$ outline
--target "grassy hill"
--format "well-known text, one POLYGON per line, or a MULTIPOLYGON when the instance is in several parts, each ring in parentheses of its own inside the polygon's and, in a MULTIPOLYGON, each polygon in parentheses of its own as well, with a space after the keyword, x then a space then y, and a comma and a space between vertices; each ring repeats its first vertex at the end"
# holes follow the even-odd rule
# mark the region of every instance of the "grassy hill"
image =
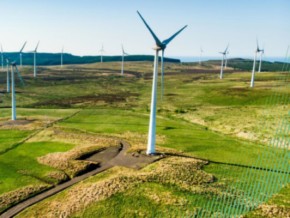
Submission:
MULTIPOLYGON (((289 186, 284 184, 289 182, 289 175, 283 172, 290 167, 274 161, 289 160, 289 154, 279 147, 284 140, 289 140, 289 134, 283 132, 289 124, 289 73, 281 71, 261 73, 256 75, 256 85, 254 89, 249 88, 251 72, 229 69, 225 71, 223 80, 219 80, 219 65, 206 65, 166 63, 165 68, 165 94, 162 99, 158 91, 157 122, 157 150, 171 156, 139 170, 116 167, 92 177, 23 211, 18 217, 68 216, 73 217, 167 217, 190 216, 202 208, 216 214, 221 213, 244 214, 248 217, 257 217, 264 215, 264 208, 273 208, 286 217, 289 209, 289 186), (256 196, 247 196, 258 187, 256 196), (280 143, 270 146, 274 139, 279 139, 280 143), (265 186, 267 181, 271 181, 271 186, 265 186), (257 208, 256 202, 265 207, 257 208), (234 202, 235 207, 227 203, 234 202)), ((1 91, 0 136, 0 211, 22 200, 77 176, 80 171, 88 166, 86 162, 80 161, 79 157, 93 150, 111 146, 112 140, 119 139, 127 140, 131 144, 130 155, 146 150, 152 82, 152 62, 125 62, 125 77, 120 76, 120 62, 106 62, 92 64, 76 65, 40 67, 38 77, 33 79, 32 66, 20 68, 26 84, 23 88, 17 82, 17 110, 19 122, 10 122, 10 113, 11 95, 1 91)), ((0 90, 5 90, 5 70, 0 75, 0 90)), ((160 90, 160 77, 157 88, 160 90)))

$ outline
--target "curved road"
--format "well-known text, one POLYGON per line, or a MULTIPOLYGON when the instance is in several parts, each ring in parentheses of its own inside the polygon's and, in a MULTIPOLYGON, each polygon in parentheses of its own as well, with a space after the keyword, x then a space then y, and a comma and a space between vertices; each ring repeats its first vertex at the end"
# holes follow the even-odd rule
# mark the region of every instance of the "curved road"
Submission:
POLYGON ((56 186, 33 197, 29 198, 18 204, 10 208, 2 214, 1 213, 0 218, 9 218, 14 216, 30 206, 39 202, 66 189, 71 186, 89 177, 104 171, 114 166, 116 166, 120 164, 123 165, 123 161, 125 157, 126 150, 130 147, 128 143, 123 141, 120 142, 121 146, 122 146, 120 152, 113 158, 109 161, 103 164, 98 168, 80 176, 74 178, 66 182, 56 186))

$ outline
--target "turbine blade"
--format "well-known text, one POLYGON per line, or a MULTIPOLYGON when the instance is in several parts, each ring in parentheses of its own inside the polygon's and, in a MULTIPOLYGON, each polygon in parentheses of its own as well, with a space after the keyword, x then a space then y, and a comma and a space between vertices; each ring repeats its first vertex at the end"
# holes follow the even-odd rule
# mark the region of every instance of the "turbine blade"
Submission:
POLYGON ((265 46, 265 42, 263 45, 262 51, 264 54, 265 46))
POLYGON ((226 54, 228 52, 229 44, 229 42, 224 52, 226 54))
POLYGON ((103 44, 101 48, 101 49, 98 51, 102 53, 105 52, 104 47, 103 49, 103 44))
POLYGON ((163 41, 162 43, 166 45, 171 41, 181 32, 188 26, 186 25, 178 31, 169 38, 163 41))
POLYGON ((35 49, 35 51, 36 53, 39 45, 39 40, 35 49))
POLYGON ((123 43, 122 45, 122 53, 125 54, 124 48, 123 47, 123 43))
POLYGON ((26 40, 22 47, 20 51, 21 54, 27 42, 26 40))
POLYGON ((14 65, 16 69, 16 72, 21 82, 22 86, 26 85, 25 84, 23 79, 16 65, 17 64, 14 65))
POLYGON ((260 50, 259 45, 258 39, 256 39, 257 45, 257 51, 259 51, 260 50))
POLYGON ((150 27, 146 22, 145 20, 139 12, 138 10, 137 12, 138 14, 144 23, 147 28, 150 32, 154 39, 157 45, 157 46, 161 47, 162 45, 161 41, 160 41, 153 31, 150 27))

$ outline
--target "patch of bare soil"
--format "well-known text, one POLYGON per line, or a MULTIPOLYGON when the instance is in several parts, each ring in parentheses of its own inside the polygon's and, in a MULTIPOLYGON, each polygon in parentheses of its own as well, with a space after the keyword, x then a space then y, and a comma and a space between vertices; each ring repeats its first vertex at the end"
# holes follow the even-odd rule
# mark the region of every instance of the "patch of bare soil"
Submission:
POLYGON ((26 125, 34 122, 36 120, 28 120, 24 119, 26 120, 14 120, 16 121, 11 120, 0 123, 0 127, 5 126, 17 126, 26 125))
POLYGON ((63 108, 69 108, 73 106, 74 105, 83 104, 92 105, 97 104, 101 102, 108 104, 123 102, 127 102, 125 101, 130 97, 136 97, 140 94, 135 93, 125 92, 120 92, 122 93, 114 94, 105 94, 91 95, 83 96, 68 98, 51 100, 43 102, 39 102, 32 105, 32 107, 56 106, 63 108))
POLYGON ((34 119, 22 117, 20 117, 20 118, 14 121, 5 119, 0 120, 0 129, 8 129, 27 130, 34 130, 39 129, 45 127, 52 122, 56 120, 55 119, 47 118, 40 118, 34 119))
MULTIPOLYGON (((181 73, 177 72, 176 72, 170 75, 190 74, 198 74, 196 73, 201 74, 219 74, 220 72, 220 70, 218 69, 184 69, 180 71, 182 72, 181 73)), ((226 70, 223 72, 228 73, 232 73, 235 71, 233 70, 226 70)))

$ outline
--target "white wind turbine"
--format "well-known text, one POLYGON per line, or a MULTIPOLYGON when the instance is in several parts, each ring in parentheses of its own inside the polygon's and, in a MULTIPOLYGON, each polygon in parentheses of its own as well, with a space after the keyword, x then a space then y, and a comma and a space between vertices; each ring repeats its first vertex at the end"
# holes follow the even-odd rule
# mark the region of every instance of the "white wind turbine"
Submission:
POLYGON ((121 73, 122 77, 124 73, 124 58, 127 54, 128 55, 124 50, 123 45, 122 46, 122 58, 121 69, 121 73))
POLYGON ((10 91, 10 74, 9 65, 9 61, 10 60, 6 59, 7 69, 7 77, 6 81, 7 85, 7 93, 11 92, 10 91))
POLYGON ((137 10, 137 12, 142 20, 154 39, 156 44, 156 46, 154 49, 155 51, 154 66, 153 74, 152 89, 151 103, 150 118, 149 127, 148 142, 146 154, 154 154, 155 152, 156 131, 156 114, 157 94, 157 86, 158 68, 158 64, 159 52, 161 49, 162 53, 161 63, 162 65, 162 76, 164 70, 163 63, 164 51, 166 47, 182 30, 187 27, 187 25, 174 34, 169 38, 161 42, 146 22, 142 16, 137 10))
POLYGON ((284 63, 282 68, 282 72, 283 71, 287 70, 288 66, 286 65, 288 65, 288 61, 289 57, 288 56, 290 45, 288 45, 286 52, 284 63))
POLYGON ((1 61, 2 71, 4 68, 4 61, 3 50, 2 43, 1 46, 1 61))
POLYGON ((63 66, 63 57, 64 47, 62 47, 61 54, 61 69, 63 66))
MULTIPOLYGON (((16 120, 17 119, 16 110, 16 103, 15 86, 15 71, 18 75, 20 79, 21 77, 21 81, 23 82, 22 78, 19 72, 15 62, 13 62, 10 64, 11 68, 11 98, 12 104, 11 102, 12 111, 11 118, 12 120, 16 120)), ((7 61, 8 63, 10 62, 8 61, 7 61)))
POLYGON ((19 50, 20 60, 20 67, 22 67, 22 53, 25 46, 27 42, 25 40, 25 42, 22 47, 20 51, 19 50))
POLYGON ((38 47, 39 45, 39 40, 37 44, 37 45, 34 51, 33 50, 34 56, 34 79, 37 75, 36 61, 36 56, 38 47))
POLYGON ((204 51, 203 50, 201 46, 200 49, 200 57, 199 62, 200 66, 202 62, 202 55, 204 51))
POLYGON ((225 55, 225 70, 227 67, 228 59, 227 55, 229 54, 228 50, 227 53, 225 55))
POLYGON ((256 64, 257 54, 261 52, 263 50, 260 50, 258 42, 258 39, 257 42, 257 48, 256 48, 254 57, 253 66, 252 72, 251 81, 250 87, 252 88, 254 87, 255 79, 255 74, 256 64))
POLYGON ((224 52, 218 52, 220 53, 224 56, 222 56, 221 66, 220 75, 220 79, 223 79, 223 75, 224 61, 228 52, 228 50, 229 44, 228 44, 224 52))
POLYGON ((103 55, 105 51, 103 47, 103 43, 102 46, 100 50, 99 51, 101 55, 101 64, 103 61, 103 55))
MULTIPOLYGON (((262 57, 264 53, 264 47, 263 45, 263 49, 258 50, 260 51, 260 57, 259 68, 258 72, 260 73, 261 71, 262 61, 262 57)), ((257 43, 258 43, 258 42, 257 41, 257 43)), ((258 47, 259 47, 259 46, 258 45, 258 47)))

